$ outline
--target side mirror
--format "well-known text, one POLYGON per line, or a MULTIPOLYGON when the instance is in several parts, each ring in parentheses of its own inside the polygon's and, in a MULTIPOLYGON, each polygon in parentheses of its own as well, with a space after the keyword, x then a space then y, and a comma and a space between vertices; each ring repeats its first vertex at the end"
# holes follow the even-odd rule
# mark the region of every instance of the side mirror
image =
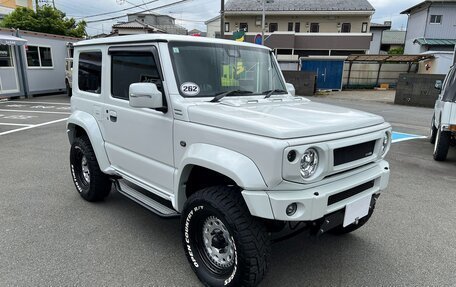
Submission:
POLYGON ((130 85, 129 90, 129 103, 131 107, 138 108, 144 108, 159 109, 163 108, 163 100, 162 93, 158 89, 156 85, 152 83, 135 83, 130 85))
POLYGON ((437 80, 435 83, 435 89, 439 90, 440 91, 441 91, 443 86, 443 82, 441 80, 437 80))
POLYGON ((294 85, 290 83, 286 83, 286 86, 287 90, 292 96, 296 96, 296 91, 294 85))

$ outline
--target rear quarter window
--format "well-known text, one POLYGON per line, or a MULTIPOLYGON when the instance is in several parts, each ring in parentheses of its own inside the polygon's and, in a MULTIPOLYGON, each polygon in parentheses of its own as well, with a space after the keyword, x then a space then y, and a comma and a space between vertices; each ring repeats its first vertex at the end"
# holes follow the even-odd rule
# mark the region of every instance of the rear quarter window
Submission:
POLYGON ((101 94, 101 88, 102 66, 102 52, 81 52, 79 56, 78 71, 78 82, 79 90, 91 93, 97 94, 101 94))

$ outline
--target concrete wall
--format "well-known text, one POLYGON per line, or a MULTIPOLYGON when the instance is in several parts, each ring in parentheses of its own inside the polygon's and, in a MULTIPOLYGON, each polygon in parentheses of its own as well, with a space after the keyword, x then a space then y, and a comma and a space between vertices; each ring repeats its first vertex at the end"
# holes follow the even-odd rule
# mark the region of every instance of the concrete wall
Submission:
POLYGON ((401 74, 399 78, 398 87, 397 85, 395 100, 395 104, 426 107, 432 108, 434 106, 440 92, 434 88, 435 83, 438 79, 444 81, 445 75, 433 75, 411 74, 401 74))
MULTIPOLYGON (((351 33, 362 33, 362 22, 368 22, 368 27, 367 31, 369 31, 370 25, 370 20, 371 16, 366 14, 367 15, 353 16, 311 16, 306 15, 304 16, 296 15, 298 16, 284 15, 285 16, 269 15, 266 16, 266 23, 277 23, 279 31, 288 31, 288 22, 300 23, 301 27, 301 32, 306 33, 310 31, 310 23, 320 23, 320 33, 338 33, 339 31, 338 23, 351 23, 351 33), (306 26, 308 22, 309 26, 306 26)), ((261 16, 257 15, 231 15, 227 12, 225 19, 225 22, 229 22, 231 32, 236 31, 239 27, 240 23, 248 23, 248 31, 251 32, 261 33, 261 16), (259 24, 256 20, 260 20, 259 24)))
POLYGON ((311 96, 315 94, 316 88, 316 74, 312 72, 290 71, 283 71, 283 74, 287 83, 293 84, 296 90, 296 95, 303 96, 311 96))
MULTIPOLYGON (((349 63, 347 61, 344 66, 343 80, 343 84, 344 88, 365 87, 376 87, 379 64, 377 63, 367 63, 357 62, 353 63, 350 78, 350 85, 348 86, 349 63)), ((408 64, 393 63, 389 64, 383 64, 380 73, 379 84, 388 84, 393 87, 397 85, 398 79, 400 75, 407 72, 409 68, 408 64)), ((416 71, 418 67, 415 63, 410 70, 412 71, 416 71)))
POLYGON ((5 0, 1 1, 1 6, 2 6, 15 9, 15 8, 20 7, 27 7, 31 9, 33 8, 32 0, 5 0))

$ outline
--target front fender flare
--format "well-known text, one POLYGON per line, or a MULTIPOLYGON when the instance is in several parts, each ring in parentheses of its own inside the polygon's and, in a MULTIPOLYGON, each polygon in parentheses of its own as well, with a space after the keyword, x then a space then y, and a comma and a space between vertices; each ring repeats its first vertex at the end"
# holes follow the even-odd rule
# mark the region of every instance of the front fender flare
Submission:
POLYGON ((74 111, 67 121, 67 134, 71 145, 74 141, 76 136, 76 128, 79 127, 83 129, 88 136, 95 153, 100 168, 104 173, 111 174, 113 173, 110 162, 106 153, 105 146, 105 142, 103 138, 98 124, 96 119, 90 114, 82 111, 74 111))
POLYGON ((246 156, 237 152, 222 147, 200 143, 191 145, 187 150, 184 155, 178 169, 175 174, 175 186, 174 190, 177 190, 175 206, 177 210, 182 211, 184 204, 186 200, 185 185, 191 170, 193 166, 200 166, 214 171, 224 175, 230 178, 241 188, 251 190, 266 190, 267 186, 258 168, 252 160, 246 156))

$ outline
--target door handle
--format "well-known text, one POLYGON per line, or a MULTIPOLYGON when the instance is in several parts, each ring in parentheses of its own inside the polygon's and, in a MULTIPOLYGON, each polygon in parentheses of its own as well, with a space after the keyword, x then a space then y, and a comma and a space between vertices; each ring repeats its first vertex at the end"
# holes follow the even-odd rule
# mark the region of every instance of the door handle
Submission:
POLYGON ((114 111, 109 111, 109 118, 111 121, 112 122, 117 122, 117 113, 114 111))

